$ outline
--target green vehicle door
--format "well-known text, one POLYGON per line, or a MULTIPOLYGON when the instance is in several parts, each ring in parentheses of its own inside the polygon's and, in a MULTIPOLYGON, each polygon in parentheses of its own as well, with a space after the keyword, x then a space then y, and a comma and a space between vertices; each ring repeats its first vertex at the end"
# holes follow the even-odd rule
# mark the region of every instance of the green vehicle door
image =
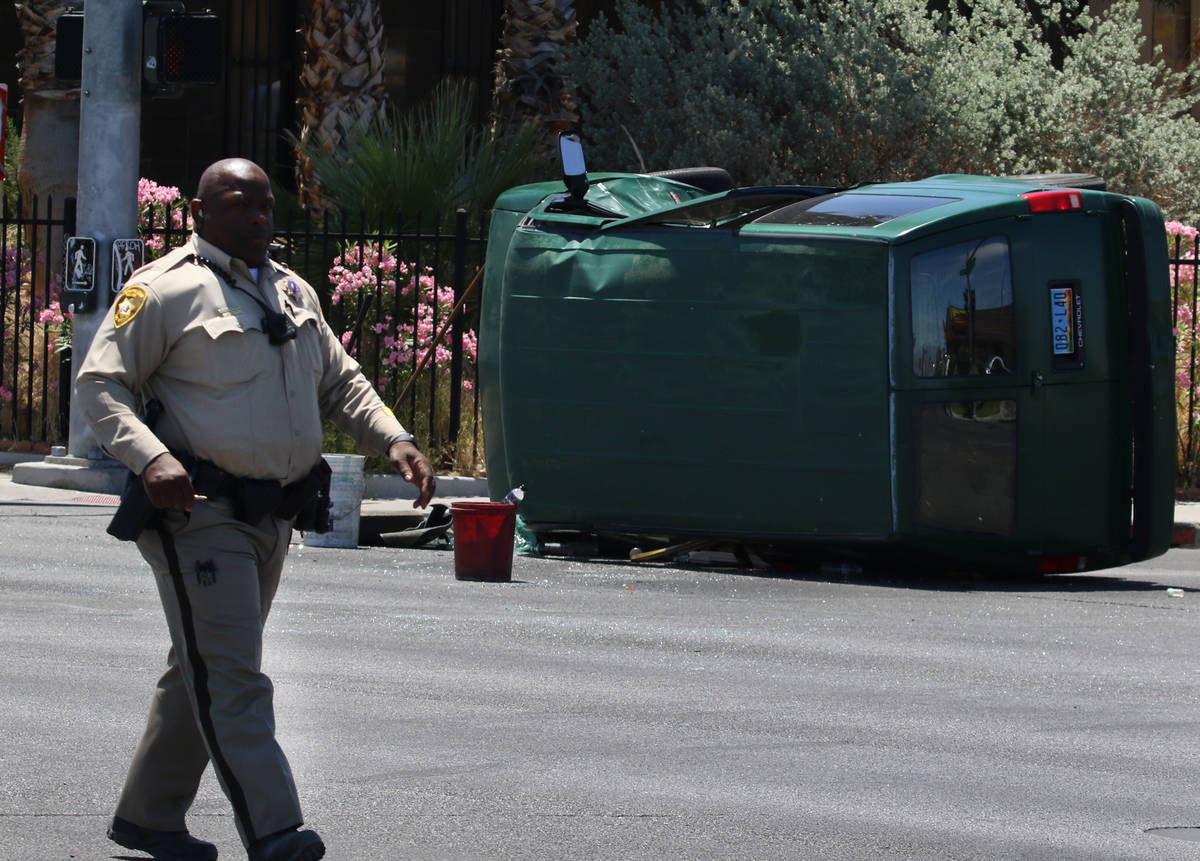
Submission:
POLYGON ((1120 219, 1109 212, 1068 212, 989 221, 896 247, 897 344, 893 398, 897 445, 898 532, 923 549, 961 557, 975 554, 1000 567, 1037 568, 1039 556, 1080 556, 1079 566, 1095 567, 1096 555, 1114 563, 1126 552, 1130 525, 1130 429, 1126 297, 1121 260, 1120 219))

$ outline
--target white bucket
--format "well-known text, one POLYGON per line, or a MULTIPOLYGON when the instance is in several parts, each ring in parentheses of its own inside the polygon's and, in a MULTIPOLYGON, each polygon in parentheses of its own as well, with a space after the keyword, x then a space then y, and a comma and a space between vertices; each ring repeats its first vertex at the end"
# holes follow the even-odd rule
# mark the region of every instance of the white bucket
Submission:
POLYGON ((321 534, 310 532, 303 533, 303 545, 308 546, 354 548, 358 543, 361 507, 365 484, 364 468, 365 458, 359 455, 322 454, 332 471, 330 488, 331 508, 331 531, 321 534))

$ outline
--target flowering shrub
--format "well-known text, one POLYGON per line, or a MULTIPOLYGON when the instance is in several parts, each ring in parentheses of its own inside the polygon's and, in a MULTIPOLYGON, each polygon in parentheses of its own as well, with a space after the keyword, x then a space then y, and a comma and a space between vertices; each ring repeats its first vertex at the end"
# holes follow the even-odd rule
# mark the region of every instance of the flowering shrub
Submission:
POLYGON ((1196 288, 1200 229, 1176 221, 1168 221, 1166 225, 1169 255, 1172 260, 1170 274, 1174 304, 1174 332, 1176 339, 1176 394, 1178 422, 1180 479, 1183 484, 1193 484, 1200 468, 1197 462, 1196 433, 1200 428, 1200 382, 1196 377, 1196 362, 1200 355, 1200 341, 1196 326, 1197 293, 1196 288))
MULTIPOLYGON (((454 293, 450 286, 437 284, 431 268, 427 266, 418 270, 415 264, 398 260, 393 243, 385 243, 380 247, 365 247, 354 244, 345 245, 329 271, 332 304, 344 306, 344 320, 351 324, 364 314, 363 330, 374 335, 379 347, 380 367, 375 384, 403 382, 416 367, 421 367, 432 348, 432 361, 444 376, 448 375, 453 341, 449 328, 435 345, 436 330, 443 327, 454 305, 454 293), (397 318, 396 293, 398 287, 401 299, 397 318), (414 292, 420 297, 414 302, 414 292)), ((461 337, 464 358, 473 363, 476 357, 477 339, 474 330, 466 329, 461 337)), ((341 336, 342 343, 355 355, 361 352, 354 328, 348 328, 341 336)), ((472 381, 464 379, 463 388, 471 389, 472 381)))
POLYGON ((37 322, 47 327, 47 344, 53 343, 55 352, 61 353, 71 348, 71 339, 73 314, 69 311, 62 309, 59 300, 54 300, 37 315, 37 322), (52 335, 54 340, 49 340, 52 335))
MULTIPOLYGON (((366 375, 387 402, 394 403, 419 367, 424 371, 413 383, 416 414, 402 417, 407 426, 431 428, 430 446, 443 445, 454 455, 455 441, 444 441, 449 435, 448 408, 453 336, 449 326, 439 339, 436 334, 445 326, 455 302, 452 286, 438 283, 433 268, 400 259, 395 242, 343 242, 326 272, 323 264, 302 274, 323 294, 329 296, 328 322, 340 336, 343 346, 360 362, 366 375), (321 274, 328 275, 328 290, 322 291, 321 274)), ((155 259, 183 240, 192 226, 185 199, 177 188, 142 178, 138 184, 139 229, 146 246, 146 260, 155 259)), ((462 333, 463 389, 472 391, 477 344, 476 332, 467 325, 462 333)), ((58 321, 59 306, 48 306, 41 314, 46 325, 69 333, 70 319, 58 321)), ((309 249, 320 260, 325 248, 311 245, 301 254, 307 262, 309 249)), ((342 450, 326 439, 326 451, 342 450)))
POLYGON ((33 412, 41 411, 44 422, 47 406, 44 399, 42 385, 46 394, 58 391, 58 361, 46 362, 48 354, 62 349, 64 343, 69 347, 71 315, 60 307, 62 278, 56 273, 45 279, 46 259, 40 255, 35 258, 20 240, 20 234, 14 231, 6 237, 8 246, 0 259, 0 298, 4 302, 0 314, 3 322, 0 345, 0 426, 0 436, 15 435, 23 427, 28 429, 32 418, 29 404, 32 397, 33 412))
POLYGON ((187 215, 186 206, 182 205, 182 195, 177 187, 160 185, 146 178, 140 178, 138 184, 138 196, 139 228, 145 241, 147 261, 157 258, 166 251, 163 234, 156 232, 162 230, 169 218, 171 229, 178 231, 190 230, 190 219, 187 215), (163 213, 162 218, 156 221, 157 213, 163 213))

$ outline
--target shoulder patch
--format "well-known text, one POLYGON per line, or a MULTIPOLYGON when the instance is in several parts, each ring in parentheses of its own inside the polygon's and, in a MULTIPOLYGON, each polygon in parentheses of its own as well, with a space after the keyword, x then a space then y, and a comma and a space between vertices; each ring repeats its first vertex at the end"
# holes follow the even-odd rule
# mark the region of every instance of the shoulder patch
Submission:
POLYGON ((129 285, 124 288, 114 305, 113 316, 114 327, 120 328, 133 320, 144 306, 147 298, 147 293, 144 287, 137 285, 129 285))

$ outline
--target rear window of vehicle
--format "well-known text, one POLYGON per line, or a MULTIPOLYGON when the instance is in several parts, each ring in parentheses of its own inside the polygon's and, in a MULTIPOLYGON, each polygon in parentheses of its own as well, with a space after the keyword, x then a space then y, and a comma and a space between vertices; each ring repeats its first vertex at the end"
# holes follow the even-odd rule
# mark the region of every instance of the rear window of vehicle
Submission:
POLYGON ((841 193, 795 202, 759 218, 753 223, 825 226, 873 227, 902 216, 955 201, 960 198, 923 196, 841 193))
POLYGON ((946 377, 976 375, 1005 375, 1013 373, 1016 365, 1016 345, 1010 244, 1004 236, 993 236, 947 246, 912 257, 910 268, 911 320, 913 339, 913 372, 920 377, 946 377))

